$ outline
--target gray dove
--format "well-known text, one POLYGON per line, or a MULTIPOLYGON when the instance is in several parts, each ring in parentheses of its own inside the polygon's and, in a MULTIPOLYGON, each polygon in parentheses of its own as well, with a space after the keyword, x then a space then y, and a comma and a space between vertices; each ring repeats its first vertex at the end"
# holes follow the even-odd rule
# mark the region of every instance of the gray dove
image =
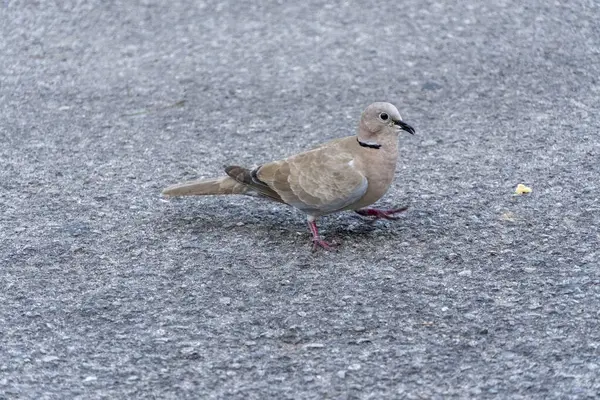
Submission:
POLYGON ((286 158, 261 165, 253 169, 231 166, 225 168, 226 176, 210 179, 191 181, 167 187, 162 193, 167 196, 210 195, 224 195, 237 194, 258 197, 289 205, 298 209, 306 214, 312 237, 313 248, 332 249, 333 244, 325 241, 319 235, 316 223, 318 217, 341 211, 352 210, 363 216, 388 219, 397 219, 395 215, 404 211, 407 207, 388 209, 366 208, 381 198, 387 191, 394 177, 398 155, 398 137, 401 130, 414 134, 415 130, 401 118, 400 113, 394 105, 384 102, 377 102, 368 106, 362 114, 356 135, 335 139, 310 150, 286 158))

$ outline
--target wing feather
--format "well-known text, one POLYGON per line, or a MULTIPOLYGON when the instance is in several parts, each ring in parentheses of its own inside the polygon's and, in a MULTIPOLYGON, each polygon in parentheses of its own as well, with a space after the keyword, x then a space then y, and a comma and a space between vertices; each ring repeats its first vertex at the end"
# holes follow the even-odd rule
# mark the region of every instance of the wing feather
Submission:
POLYGON ((357 201, 366 193, 368 186, 368 181, 353 165, 353 159, 352 154, 345 152, 333 152, 331 148, 323 147, 293 156, 283 160, 265 164, 256 171, 256 176, 278 194, 283 201, 311 215, 322 215, 337 211, 357 201))

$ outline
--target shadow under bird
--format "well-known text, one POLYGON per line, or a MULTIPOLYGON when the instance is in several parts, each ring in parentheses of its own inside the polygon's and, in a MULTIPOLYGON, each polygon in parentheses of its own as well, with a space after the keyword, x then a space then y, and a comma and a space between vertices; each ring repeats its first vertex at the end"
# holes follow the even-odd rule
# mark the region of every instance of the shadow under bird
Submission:
POLYGON ((378 200, 385 194, 393 180, 398 157, 398 137, 401 130, 414 134, 415 130, 402 120, 400 113, 394 105, 384 102, 377 102, 368 106, 362 114, 356 135, 332 140, 308 151, 250 169, 232 165, 225 169, 226 176, 210 179, 190 181, 167 187, 162 193, 167 196, 212 195, 227 195, 236 194, 258 197, 289 205, 298 209, 306 214, 312 237, 313 248, 332 249, 333 244, 326 242, 320 237, 315 220, 324 215, 342 211, 352 210, 363 216, 388 219, 397 219, 395 215, 404 211, 407 207, 388 209, 365 208, 378 200))

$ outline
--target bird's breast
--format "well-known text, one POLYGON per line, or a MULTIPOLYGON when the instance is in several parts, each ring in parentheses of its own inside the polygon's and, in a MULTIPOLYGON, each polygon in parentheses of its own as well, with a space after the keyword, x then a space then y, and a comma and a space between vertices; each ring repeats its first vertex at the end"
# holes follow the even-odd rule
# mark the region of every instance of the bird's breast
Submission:
POLYGON ((360 165, 362 172, 366 177, 368 181, 368 188, 366 194, 357 202, 349 209, 356 209, 368 206, 381 198, 388 190, 394 178, 398 155, 397 148, 389 150, 383 148, 371 151, 381 152, 375 157, 369 157, 360 165))

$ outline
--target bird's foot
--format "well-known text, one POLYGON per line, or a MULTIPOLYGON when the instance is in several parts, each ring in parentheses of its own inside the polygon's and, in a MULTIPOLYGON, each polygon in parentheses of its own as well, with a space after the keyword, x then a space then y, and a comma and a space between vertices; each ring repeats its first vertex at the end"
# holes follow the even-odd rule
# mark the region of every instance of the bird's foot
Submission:
POLYGON ((321 248, 328 251, 336 251, 337 249, 338 244, 333 242, 329 242, 325 241, 318 237, 312 239, 313 246, 312 251, 314 252, 318 250, 318 248, 321 248))
POLYGON ((390 209, 384 209, 370 208, 355 210, 356 213, 363 216, 370 217, 374 217, 372 221, 380 219, 395 220, 400 219, 393 215, 401 213, 408 209, 408 205, 403 207, 401 207, 390 209))
POLYGON ((336 250, 337 243, 332 243, 322 240, 318 232, 318 229, 314 220, 315 219, 309 219, 308 224, 310 229, 313 236, 312 238, 313 246, 313 252, 319 248, 323 248, 325 250, 332 251, 336 250))

